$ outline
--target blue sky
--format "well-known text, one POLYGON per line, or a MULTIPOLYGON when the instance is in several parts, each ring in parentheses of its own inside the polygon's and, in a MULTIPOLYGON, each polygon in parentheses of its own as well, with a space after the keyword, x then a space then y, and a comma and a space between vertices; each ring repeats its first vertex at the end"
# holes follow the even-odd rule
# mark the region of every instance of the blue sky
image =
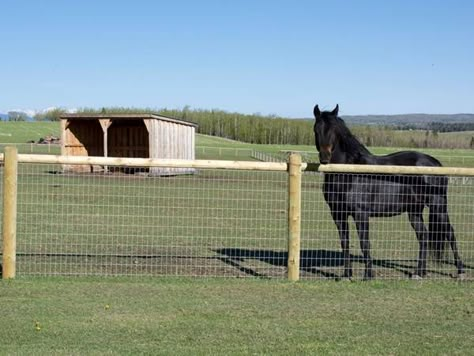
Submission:
POLYGON ((181 108, 188 104, 191 108, 212 109, 288 117, 311 117, 314 104, 330 109, 338 102, 341 114, 459 113, 474 112, 474 1, 406 1, 402 0, 358 1, 283 1, 277 0, 205 1, 99 1, 45 1, 0 0, 0 112, 16 109, 42 109, 54 106, 69 108, 115 106, 164 108, 181 108))

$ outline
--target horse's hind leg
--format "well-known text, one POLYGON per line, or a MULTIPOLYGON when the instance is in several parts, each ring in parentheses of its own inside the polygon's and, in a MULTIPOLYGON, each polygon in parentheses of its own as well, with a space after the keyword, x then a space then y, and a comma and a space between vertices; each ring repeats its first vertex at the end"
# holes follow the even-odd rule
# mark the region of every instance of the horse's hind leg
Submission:
POLYGON ((364 215, 358 215, 354 218, 356 225, 359 237, 360 247, 363 254, 364 263, 365 263, 364 279, 367 280, 374 278, 374 275, 372 267, 372 261, 370 253, 369 227, 369 220, 368 216, 364 215))
POLYGON ((457 246, 456 238, 455 237, 454 230, 451 224, 450 224, 448 215, 446 213, 447 221, 447 235, 446 235, 452 249, 455 263, 457 269, 458 275, 463 275, 464 271, 464 266, 459 254, 457 246))
POLYGON ((440 204, 436 206, 430 207, 430 220, 433 220, 430 224, 430 230, 433 229, 430 233, 439 235, 438 239, 442 241, 445 240, 449 242, 453 252, 454 262, 456 266, 458 275, 462 275, 464 272, 464 266, 459 253, 455 236, 453 227, 450 222, 446 204, 440 204))
POLYGON ((426 264, 428 241, 428 232, 426 228, 423 220, 422 209, 417 210, 419 211, 415 211, 408 212, 408 216, 412 227, 415 231, 419 244, 419 254, 417 267, 415 273, 413 277, 415 278, 416 276, 423 277, 426 275, 426 264))

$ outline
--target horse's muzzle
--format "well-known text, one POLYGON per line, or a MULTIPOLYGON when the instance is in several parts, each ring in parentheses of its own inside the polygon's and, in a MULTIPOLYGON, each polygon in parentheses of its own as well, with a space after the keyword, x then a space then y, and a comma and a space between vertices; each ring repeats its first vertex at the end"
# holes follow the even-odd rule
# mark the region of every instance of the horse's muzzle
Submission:
POLYGON ((321 145, 319 152, 319 159, 321 164, 325 164, 329 163, 332 155, 332 145, 321 145))
POLYGON ((321 150, 319 153, 319 160, 321 164, 326 164, 330 162, 331 156, 331 151, 327 151, 321 150))

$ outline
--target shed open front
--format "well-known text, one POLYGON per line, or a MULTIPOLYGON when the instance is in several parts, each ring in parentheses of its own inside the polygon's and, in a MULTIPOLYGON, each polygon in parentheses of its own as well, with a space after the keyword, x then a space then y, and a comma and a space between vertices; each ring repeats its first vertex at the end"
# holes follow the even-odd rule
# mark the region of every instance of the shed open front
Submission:
POLYGON ((146 126, 142 120, 112 120, 107 132, 107 148, 109 157, 127 157, 150 158, 149 141, 149 134, 146 126))

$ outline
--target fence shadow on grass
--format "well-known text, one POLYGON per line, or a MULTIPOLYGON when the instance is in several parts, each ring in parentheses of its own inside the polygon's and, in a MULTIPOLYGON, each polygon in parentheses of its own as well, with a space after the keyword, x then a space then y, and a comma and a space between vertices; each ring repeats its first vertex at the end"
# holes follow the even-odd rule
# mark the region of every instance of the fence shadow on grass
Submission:
MULTIPOLYGON (((252 260, 263 262, 278 267, 287 267, 288 253, 283 251, 262 250, 258 249, 226 248, 212 250, 221 255, 219 259, 223 262, 249 275, 260 277, 269 277, 257 271, 257 268, 250 267, 252 260)), ((315 274, 327 279, 332 279, 337 280, 341 279, 341 275, 334 273, 329 269, 343 266, 343 256, 341 251, 325 250, 301 250, 300 257, 300 270, 309 273, 315 274)), ((391 271, 399 275, 404 275, 408 278, 412 276, 414 267, 416 260, 403 260, 373 259, 374 265, 391 271)), ((351 254, 351 261, 356 262, 363 263, 363 256, 351 254)), ((450 277, 450 274, 439 271, 430 271, 440 276, 450 277)))
MULTIPOLYGON (((262 250, 252 249, 231 248, 215 249, 213 251, 223 256, 218 258, 223 262, 236 268, 240 271, 253 276, 262 277, 267 277, 252 267, 243 266, 244 261, 251 265, 250 261, 255 260, 279 267, 287 267, 288 253, 283 251, 262 250)), ((343 257, 341 252, 328 250, 302 250, 300 254, 300 270, 306 272, 320 275, 325 278, 332 279, 338 279, 341 277, 336 274, 323 269, 326 268, 331 268, 343 266, 343 257)), ((362 258, 359 256, 351 255, 352 261, 357 261, 362 258)))

